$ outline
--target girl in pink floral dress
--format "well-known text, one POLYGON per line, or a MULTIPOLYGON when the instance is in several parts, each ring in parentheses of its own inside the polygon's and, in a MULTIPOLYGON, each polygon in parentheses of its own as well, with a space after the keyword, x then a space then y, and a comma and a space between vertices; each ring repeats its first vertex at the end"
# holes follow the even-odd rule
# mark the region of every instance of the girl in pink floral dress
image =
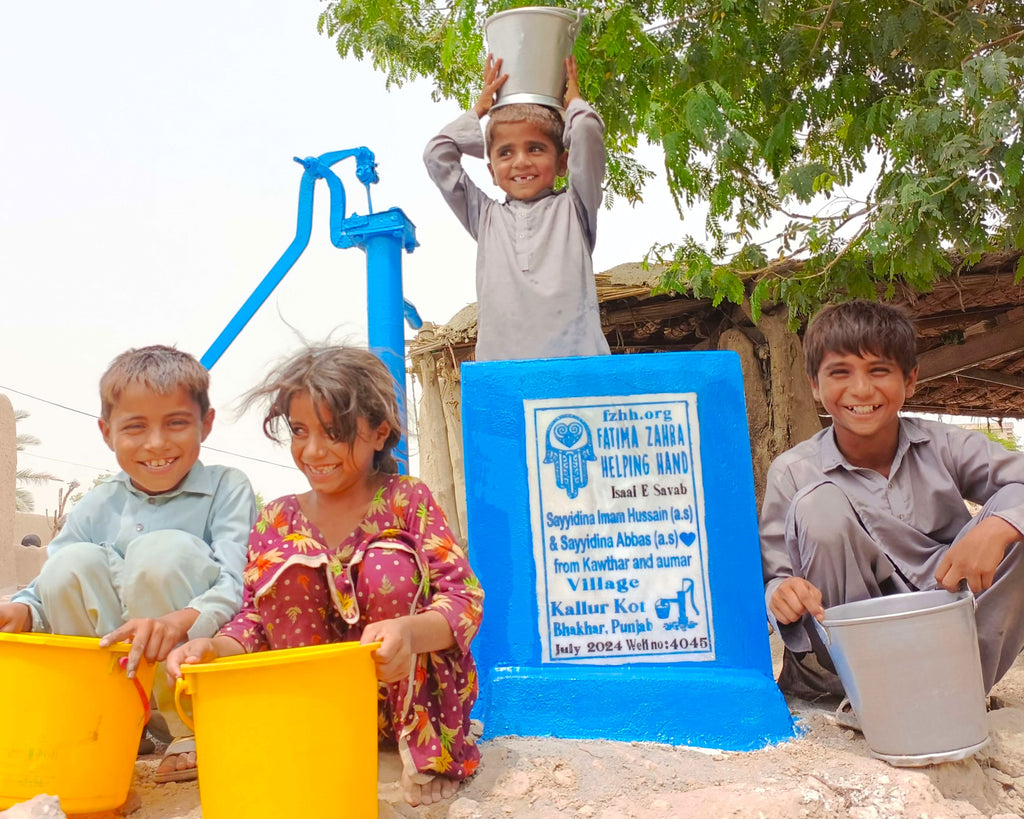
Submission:
POLYGON ((263 431, 275 441, 287 429, 293 459, 310 484, 310 491, 269 502, 250 535, 242 611, 213 638, 192 640, 175 649, 167 659, 168 672, 178 676, 181 663, 205 662, 219 656, 352 640, 382 643, 375 653, 379 690, 379 729, 381 738, 396 741, 403 762, 402 789, 409 804, 428 804, 451 796, 479 764, 479 751, 469 731, 470 711, 477 697, 476 670, 469 646, 481 622, 483 592, 427 486, 417 479, 398 475, 392 450, 401 437, 401 423, 393 379, 384 364, 370 352, 342 346, 305 349, 283 364, 247 397, 246 405, 268 398, 263 431))

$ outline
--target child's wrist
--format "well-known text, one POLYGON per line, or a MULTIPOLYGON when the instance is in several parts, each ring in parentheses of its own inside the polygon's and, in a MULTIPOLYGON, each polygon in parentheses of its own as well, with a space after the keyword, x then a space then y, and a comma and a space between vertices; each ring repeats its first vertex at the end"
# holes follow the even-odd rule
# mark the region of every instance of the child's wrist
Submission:
POLYGON ((198 619, 200 614, 196 609, 189 608, 185 608, 170 613, 158 619, 163 621, 176 630, 182 635, 182 639, 188 639, 188 632, 198 619))
POLYGON ((10 603, 20 615, 19 632, 25 632, 32 631, 33 621, 33 614, 32 609, 29 605, 19 602, 10 603))

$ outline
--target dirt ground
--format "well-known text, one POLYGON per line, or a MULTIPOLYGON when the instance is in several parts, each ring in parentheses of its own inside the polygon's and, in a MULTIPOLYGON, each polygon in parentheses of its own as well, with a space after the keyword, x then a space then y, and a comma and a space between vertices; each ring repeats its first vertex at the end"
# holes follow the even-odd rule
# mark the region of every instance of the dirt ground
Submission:
MULTIPOLYGON (((598 819, 665 817, 733 817, 833 819, 925 819, 953 817, 1024 817, 1024 661, 1019 661, 994 691, 1008 706, 990 713, 992 743, 973 759, 916 769, 898 769, 870 757, 862 735, 836 726, 831 709, 791 699, 790 706, 805 732, 800 738, 755 752, 717 752, 653 744, 507 737, 483 741, 481 770, 453 799, 437 805, 412 809, 403 802, 396 782, 400 768, 396 754, 380 754, 380 818, 407 817, 467 819, 592 817, 598 819)), ((160 755, 152 755, 138 759, 132 797, 127 805, 131 819, 199 819, 202 815, 197 783, 157 784, 152 781, 160 755)))
MULTIPOLYGON (((973 759, 916 769, 898 769, 870 757, 862 735, 836 726, 830 709, 791 699, 790 706, 805 732, 800 738, 754 752, 718 752, 651 744, 508 737, 484 740, 481 769, 453 799, 437 805, 412 809, 403 802, 396 782, 400 768, 395 754, 380 754, 380 818, 406 817, 466 819, 585 817, 599 819, 663 817, 733 817, 833 819, 945 819, 949 817, 1024 817, 1024 661, 1020 661, 992 692, 1008 705, 989 713, 992 743, 973 759)), ((152 781, 160 756, 140 757, 128 809, 131 819, 199 819, 202 815, 196 782, 159 785, 152 781)), ((339 810, 344 813, 344 796, 339 793, 339 810)), ((238 753, 246 753, 241 740, 238 753)))

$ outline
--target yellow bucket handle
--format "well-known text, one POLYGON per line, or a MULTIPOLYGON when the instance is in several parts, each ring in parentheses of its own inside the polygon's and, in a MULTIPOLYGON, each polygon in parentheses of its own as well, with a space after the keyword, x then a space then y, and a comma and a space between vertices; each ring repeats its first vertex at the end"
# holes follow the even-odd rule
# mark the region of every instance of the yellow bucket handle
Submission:
POLYGON ((175 688, 174 697, 176 710, 180 718, 190 730, 195 731, 194 723, 190 715, 186 713, 181 704, 181 697, 183 693, 191 696, 193 692, 187 680, 183 677, 178 677, 175 682, 175 688))
MULTIPOLYGON (((149 697, 145 689, 142 685, 137 676, 133 676, 131 679, 140 698, 144 712, 144 725, 148 723, 151 716, 151 709, 149 697)), ((123 670, 127 670, 128 660, 128 656, 122 656, 117 660, 118 667, 123 670)))

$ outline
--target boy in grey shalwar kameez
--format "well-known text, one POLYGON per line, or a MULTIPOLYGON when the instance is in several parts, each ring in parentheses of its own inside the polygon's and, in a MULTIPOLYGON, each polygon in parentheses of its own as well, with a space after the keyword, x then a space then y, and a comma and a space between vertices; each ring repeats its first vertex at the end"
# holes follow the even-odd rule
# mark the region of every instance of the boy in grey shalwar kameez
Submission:
POLYGON ((483 93, 473 108, 442 129, 428 144, 423 157, 431 178, 466 229, 478 242, 476 278, 478 311, 477 361, 599 355, 611 352, 601 329, 591 255, 596 239, 596 222, 605 167, 602 120, 579 96, 575 62, 567 59, 568 82, 564 128, 557 111, 536 104, 511 104, 494 109, 488 124, 486 145, 481 133, 480 119, 491 111, 495 94, 509 76, 500 74, 501 61, 487 57, 483 93), (503 203, 488 198, 470 179, 460 164, 463 155, 483 157, 486 149, 492 179, 507 195, 503 203), (554 192, 554 181, 568 171, 568 187, 554 192))
POLYGON ((985 689, 989 690, 1009 668, 1024 645, 1024 454, 1009 451, 980 433, 933 421, 898 416, 905 400, 913 394, 917 378, 915 332, 909 320, 895 307, 868 301, 855 301, 824 308, 812 321, 804 337, 804 350, 813 391, 833 420, 833 425, 779 456, 770 467, 759 525, 767 607, 788 649, 798 656, 812 649, 810 616, 821 618, 827 607, 886 594, 941 587, 954 592, 965 580, 977 596, 977 625, 985 689), (973 518, 964 500, 983 506, 973 518))

